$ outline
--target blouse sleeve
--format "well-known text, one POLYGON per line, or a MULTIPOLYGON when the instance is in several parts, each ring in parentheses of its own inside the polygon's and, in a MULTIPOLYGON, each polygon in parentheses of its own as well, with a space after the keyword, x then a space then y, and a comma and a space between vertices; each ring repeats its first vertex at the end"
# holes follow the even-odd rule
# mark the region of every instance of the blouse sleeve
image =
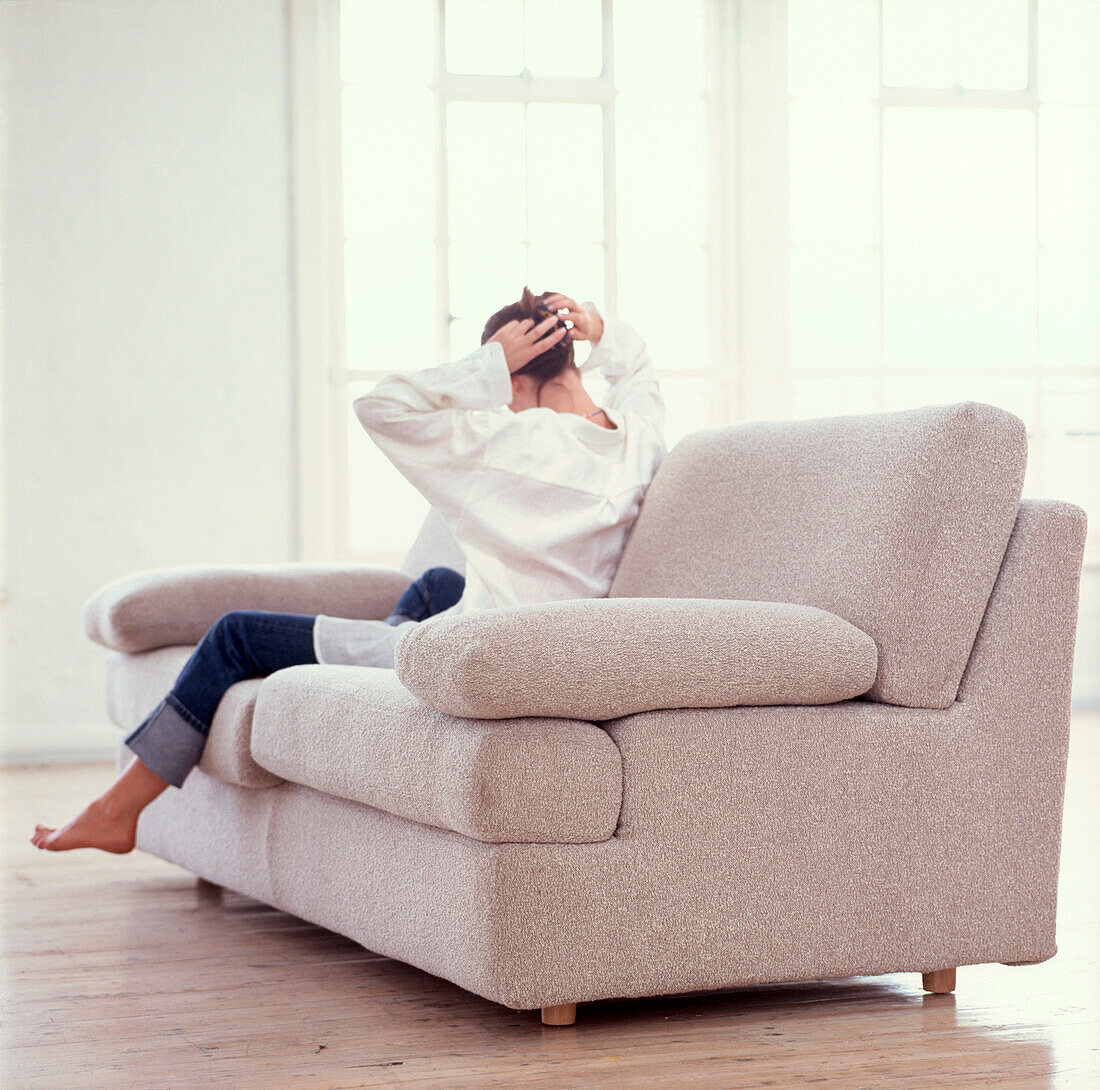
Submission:
MULTIPOLYGON (((610 387, 604 401, 605 407, 631 410, 648 419, 663 436, 665 423, 666 409, 654 368, 644 340, 638 331, 624 320, 613 317, 603 317, 604 327, 603 335, 579 369, 582 373, 597 368, 609 382, 610 387)), ((587 301, 582 306, 594 313, 599 314, 594 304, 587 301)))
POLYGON ((456 515, 462 507, 491 436, 507 422, 512 412, 507 408, 514 396, 503 346, 491 340, 459 360, 413 372, 389 374, 380 380, 368 393, 354 400, 353 411, 371 438, 391 462, 442 515, 456 515))

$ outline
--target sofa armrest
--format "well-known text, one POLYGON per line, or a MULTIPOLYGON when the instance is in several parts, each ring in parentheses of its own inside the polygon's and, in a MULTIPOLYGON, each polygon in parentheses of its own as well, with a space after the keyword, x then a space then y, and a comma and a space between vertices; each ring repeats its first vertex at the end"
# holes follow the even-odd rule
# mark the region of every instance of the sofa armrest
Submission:
POLYGON ((83 605, 85 632, 90 639, 114 650, 136 652, 167 646, 197 644, 220 615, 233 609, 254 609, 307 614, 323 614, 360 619, 385 619, 411 580, 405 572, 351 563, 333 564, 290 562, 279 564, 243 564, 228 566, 180 566, 144 570, 109 582, 96 591, 83 605))
POLYGON ((395 669, 401 682, 421 700, 440 711, 465 717, 488 718, 547 716, 599 721, 654 709, 829 703, 853 698, 869 690, 877 673, 877 648, 872 638, 839 616, 817 607, 790 603, 696 598, 596 598, 568 600, 430 618, 407 630, 395 645, 395 669))

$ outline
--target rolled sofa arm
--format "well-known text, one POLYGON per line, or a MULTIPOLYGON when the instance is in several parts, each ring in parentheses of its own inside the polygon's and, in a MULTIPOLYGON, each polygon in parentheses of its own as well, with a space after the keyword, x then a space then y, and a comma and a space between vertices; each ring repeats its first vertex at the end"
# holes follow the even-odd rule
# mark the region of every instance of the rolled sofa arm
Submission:
POLYGON ((440 711, 469 718, 558 717, 600 721, 651 709, 830 703, 856 697, 871 688, 877 672, 877 648, 871 637, 839 616, 814 606, 777 602, 691 598, 598 598, 567 600, 429 618, 408 629, 395 644, 395 669, 401 682, 421 700, 440 711))
POLYGON ((167 646, 197 644, 219 615, 234 609, 254 609, 366 619, 385 619, 411 580, 405 572, 359 564, 331 564, 291 562, 279 564, 244 564, 228 566, 180 566, 144 570, 106 583, 84 603, 83 614, 87 637, 114 650, 136 652, 167 646))

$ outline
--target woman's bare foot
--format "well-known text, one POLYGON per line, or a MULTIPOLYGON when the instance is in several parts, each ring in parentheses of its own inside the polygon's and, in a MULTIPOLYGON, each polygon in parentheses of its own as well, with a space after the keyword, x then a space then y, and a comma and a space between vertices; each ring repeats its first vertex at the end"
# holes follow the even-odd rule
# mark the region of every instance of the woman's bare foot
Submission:
POLYGON ((135 845, 138 817, 144 808, 170 785, 136 757, 103 795, 93 801, 75 818, 59 830, 38 824, 30 841, 42 850, 61 851, 77 848, 91 847, 118 854, 131 852, 135 845))
POLYGON ((135 845, 138 813, 132 811, 126 812, 115 811, 101 799, 96 799, 69 823, 59 830, 38 824, 31 842, 41 849, 53 851, 61 851, 79 848, 97 848, 117 854, 123 854, 132 851, 135 845))

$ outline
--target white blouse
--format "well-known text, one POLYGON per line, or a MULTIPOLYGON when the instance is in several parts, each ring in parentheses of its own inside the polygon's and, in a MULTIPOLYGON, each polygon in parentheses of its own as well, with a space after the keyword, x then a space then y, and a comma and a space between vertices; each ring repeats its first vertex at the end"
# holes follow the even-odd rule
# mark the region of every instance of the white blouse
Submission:
MULTIPOLYGON (((354 412, 376 445, 445 519, 466 559, 464 594, 446 614, 468 613, 513 605, 606 596, 647 488, 667 452, 664 436, 665 406, 644 340, 629 323, 608 316, 601 339, 578 369, 583 373, 598 368, 610 385, 602 406, 615 428, 611 430, 581 415, 540 406, 513 413, 511 377, 501 343, 492 340, 459 360, 414 372, 389 374, 353 403, 354 412)), ((392 666, 392 646, 410 622, 396 626, 319 615, 315 624, 314 645, 319 662, 392 666)), ((585 308, 598 315, 595 305, 587 301, 585 308)))

